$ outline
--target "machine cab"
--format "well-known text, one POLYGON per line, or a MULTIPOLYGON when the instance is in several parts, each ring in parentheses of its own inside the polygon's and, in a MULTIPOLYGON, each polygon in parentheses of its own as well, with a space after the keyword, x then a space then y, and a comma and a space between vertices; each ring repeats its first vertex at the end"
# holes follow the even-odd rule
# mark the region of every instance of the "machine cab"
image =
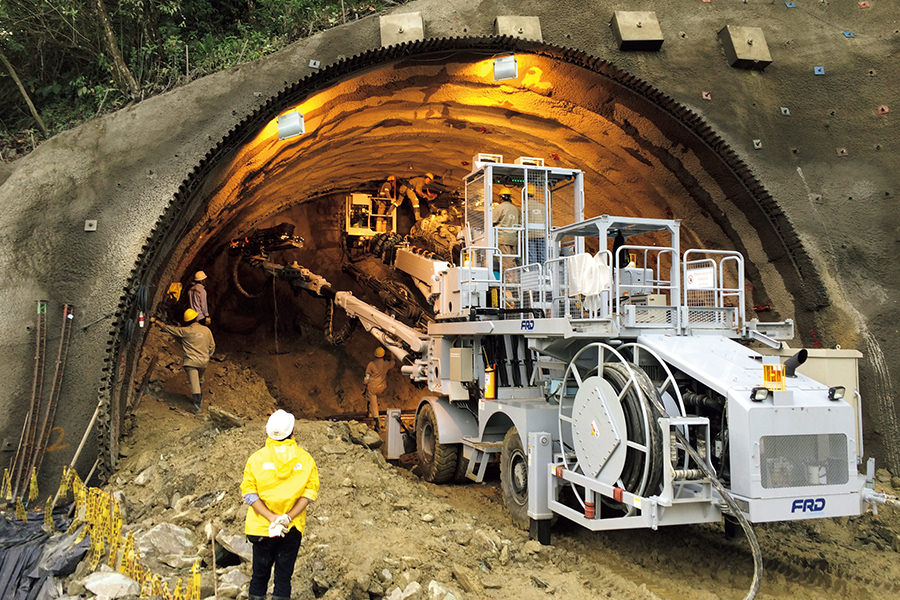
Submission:
POLYGON ((350 193, 345 200, 345 231, 348 236, 368 238, 380 233, 391 233, 396 231, 396 219, 397 207, 391 203, 390 199, 363 193, 350 193))

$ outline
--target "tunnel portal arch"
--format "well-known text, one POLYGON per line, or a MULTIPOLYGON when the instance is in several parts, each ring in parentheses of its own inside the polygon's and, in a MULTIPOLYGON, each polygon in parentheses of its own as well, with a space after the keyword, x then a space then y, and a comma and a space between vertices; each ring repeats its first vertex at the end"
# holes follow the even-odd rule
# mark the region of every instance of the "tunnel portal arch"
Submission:
POLYGON ((148 237, 123 294, 108 344, 107 366, 100 385, 102 416, 98 435, 101 465, 115 467, 121 423, 137 389, 132 384, 144 337, 133 328, 137 312, 150 310, 163 296, 166 281, 176 280, 195 265, 198 255, 218 252, 229 238, 293 205, 314 201, 324 191, 339 193, 366 185, 393 172, 431 171, 443 175, 445 181, 459 181, 475 152, 494 152, 510 156, 541 156, 553 164, 585 170, 587 215, 604 213, 684 217, 692 225, 684 228, 699 244, 719 240, 747 255, 747 271, 757 302, 769 304, 774 296, 806 312, 828 305, 824 285, 787 216, 733 149, 697 114, 659 90, 602 59, 577 50, 506 37, 433 39, 370 51, 339 62, 289 86, 263 104, 226 135, 186 177, 148 237), (306 135, 279 143, 273 120, 279 114, 298 106, 307 117, 306 135), (504 53, 516 54, 520 75, 515 81, 493 82, 490 60, 504 53))

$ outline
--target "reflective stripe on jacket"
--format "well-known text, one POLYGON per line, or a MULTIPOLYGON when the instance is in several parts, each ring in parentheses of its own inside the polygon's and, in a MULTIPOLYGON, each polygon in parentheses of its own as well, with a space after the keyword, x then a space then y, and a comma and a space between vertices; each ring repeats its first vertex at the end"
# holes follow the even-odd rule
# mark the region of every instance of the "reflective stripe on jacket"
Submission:
MULTIPOLYGON (((267 438, 265 447, 256 451, 248 459, 244 470, 240 493, 244 495, 256 493, 269 509, 277 515, 286 514, 302 496, 312 501, 317 500, 319 487, 318 471, 314 459, 307 451, 299 447, 292 438, 279 441, 267 438)), ((258 514, 252 506, 247 509, 244 532, 248 535, 268 536, 269 520, 258 514)), ((303 533, 305 531, 306 517, 306 509, 289 524, 303 533)))

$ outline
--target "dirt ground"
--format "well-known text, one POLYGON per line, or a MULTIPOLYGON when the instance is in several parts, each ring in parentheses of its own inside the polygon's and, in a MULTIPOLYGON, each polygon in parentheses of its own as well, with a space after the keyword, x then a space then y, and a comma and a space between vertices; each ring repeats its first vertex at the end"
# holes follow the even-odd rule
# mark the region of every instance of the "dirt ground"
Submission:
MULTIPOLYGON (((427 587, 450 591, 456 599, 621 598, 711 599, 743 598, 750 584, 753 564, 744 538, 727 539, 720 525, 597 533, 588 532, 561 519, 553 528, 551 546, 541 547, 508 520, 498 482, 437 486, 421 481, 413 469, 384 461, 381 451, 358 444, 366 427, 358 422, 298 420, 295 437, 317 460, 321 481, 320 499, 313 506, 294 576, 294 598, 381 598, 416 581, 423 590, 418 597, 446 598, 443 592, 425 595, 427 587)), ((240 354, 225 354, 207 372, 207 404, 245 417, 245 425, 223 431, 208 415, 189 412, 182 372, 165 349, 135 412, 132 429, 123 442, 123 459, 108 485, 124 492, 127 524, 139 534, 162 522, 194 529, 197 541, 204 539, 203 527, 212 520, 227 533, 241 534, 245 510, 238 489, 246 456, 264 443, 265 416, 280 402, 268 391, 267 382, 240 354)), ((891 598, 900 593, 900 514, 884 508, 879 515, 755 526, 766 563, 759 598, 891 598)), ((235 570, 249 575, 249 563, 221 570, 220 577, 236 578, 235 570)), ((164 573, 185 575, 156 561, 151 554, 146 560, 164 573)), ((210 550, 201 543, 197 553, 209 563, 210 550)), ((245 586, 233 589, 237 597, 246 597, 245 586)), ((360 399, 347 404, 362 407, 360 399)))

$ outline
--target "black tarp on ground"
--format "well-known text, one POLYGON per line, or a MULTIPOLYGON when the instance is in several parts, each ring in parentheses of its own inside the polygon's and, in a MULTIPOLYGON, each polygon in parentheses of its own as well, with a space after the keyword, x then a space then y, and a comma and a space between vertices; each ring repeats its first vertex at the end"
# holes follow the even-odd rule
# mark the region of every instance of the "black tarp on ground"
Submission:
MULTIPOLYGON (((76 535, 67 536, 63 531, 50 535, 42 530, 43 514, 30 512, 27 522, 3 516, 0 520, 0 594, 4 600, 42 600, 55 597, 53 577, 63 577, 73 572, 89 548, 89 536, 75 545, 76 535)), ((61 530, 69 526, 64 516, 68 507, 60 507, 54 513, 54 526, 61 530)))

